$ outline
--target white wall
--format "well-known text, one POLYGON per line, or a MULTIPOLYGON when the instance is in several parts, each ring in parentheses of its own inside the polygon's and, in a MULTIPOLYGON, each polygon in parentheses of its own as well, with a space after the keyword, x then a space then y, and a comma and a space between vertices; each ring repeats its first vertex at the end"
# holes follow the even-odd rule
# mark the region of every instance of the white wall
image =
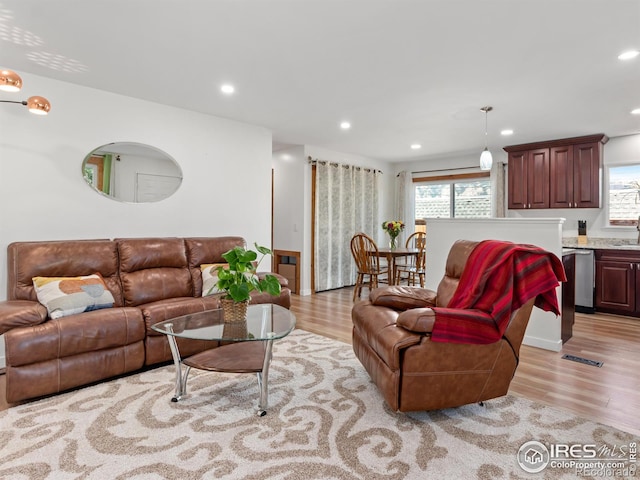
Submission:
POLYGON ((206 236, 241 235, 250 243, 270 244, 271 205, 271 132, 263 128, 21 73, 25 87, 21 93, 1 95, 4 100, 13 95, 18 100, 38 92, 52 102, 51 114, 44 117, 32 115, 23 106, 3 104, 0 109, 0 272, 0 299, 6 299, 6 247, 12 241, 159 236, 206 236), (99 146, 116 141, 140 142, 156 147, 173 157, 181 165, 184 180, 175 195, 157 203, 135 204, 117 202, 100 195, 90 189, 83 178, 81 164, 86 154, 99 146))
MULTIPOLYGON (((273 152, 272 163, 274 170, 274 249, 301 251, 300 295, 311 295, 311 228, 313 220, 311 216, 311 168, 307 157, 338 163, 377 169, 383 171, 379 204, 381 220, 391 216, 393 209, 393 198, 395 174, 392 173, 390 164, 365 157, 330 150, 314 146, 307 145, 293 147, 273 152)), ((381 241, 383 233, 380 228, 381 241)))
POLYGON ((295 146, 272 153, 272 162, 274 177, 273 241, 273 250, 288 250, 300 252, 300 263, 297 267, 300 277, 300 290, 297 294, 306 295, 311 294, 309 280, 305 274, 305 266, 311 263, 309 253, 305 248, 305 214, 310 217, 310 204, 307 198, 311 194, 306 187, 305 177, 307 168, 303 146, 295 146))
POLYGON ((273 243, 274 249, 300 251, 304 250, 304 232, 305 200, 306 195, 311 195, 307 191, 304 180, 307 167, 304 146, 296 146, 274 152, 272 156, 272 163, 274 171, 274 221, 273 243))
MULTIPOLYGON (((517 243, 534 244, 554 254, 560 259, 562 255, 562 226, 564 218, 542 218, 540 219, 427 219, 428 230, 427 235, 427 252, 426 263, 429 274, 426 276, 425 287, 435 290, 445 271, 446 259, 452 244, 459 239, 478 241, 489 239, 511 241, 517 243)), ((561 319, 553 314, 534 307, 523 343, 529 345, 554 351, 560 351, 562 346, 561 335, 561 319)), ((557 293, 560 307, 562 305, 561 296, 561 287, 557 287, 557 293)))

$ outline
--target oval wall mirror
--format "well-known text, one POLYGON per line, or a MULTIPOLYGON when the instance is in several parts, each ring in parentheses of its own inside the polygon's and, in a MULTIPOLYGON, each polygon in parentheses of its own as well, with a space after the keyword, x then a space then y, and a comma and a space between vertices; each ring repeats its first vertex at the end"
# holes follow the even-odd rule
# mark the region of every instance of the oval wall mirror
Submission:
POLYGON ((178 189, 182 181, 182 172, 180 166, 171 156, 159 149, 148 145, 132 142, 113 142, 92 150, 85 158, 82 164, 82 172, 85 180, 96 192, 118 201, 134 203, 156 202, 169 197, 178 189))

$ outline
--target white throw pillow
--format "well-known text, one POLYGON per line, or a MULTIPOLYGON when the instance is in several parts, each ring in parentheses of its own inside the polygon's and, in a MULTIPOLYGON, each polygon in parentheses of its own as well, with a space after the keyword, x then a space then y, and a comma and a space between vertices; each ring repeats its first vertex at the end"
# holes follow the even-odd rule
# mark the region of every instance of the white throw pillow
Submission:
POLYGON ((42 304, 47 308, 50 318, 55 319, 70 315, 81 313, 94 310, 113 307, 115 299, 107 287, 101 275, 97 273, 92 275, 73 277, 33 277, 32 279, 38 300, 42 304))
POLYGON ((217 271, 219 267, 227 268, 229 265, 225 263, 216 263, 212 264, 204 264, 200 266, 201 269, 203 286, 202 291, 202 296, 206 296, 221 292, 217 287, 218 277, 217 271))

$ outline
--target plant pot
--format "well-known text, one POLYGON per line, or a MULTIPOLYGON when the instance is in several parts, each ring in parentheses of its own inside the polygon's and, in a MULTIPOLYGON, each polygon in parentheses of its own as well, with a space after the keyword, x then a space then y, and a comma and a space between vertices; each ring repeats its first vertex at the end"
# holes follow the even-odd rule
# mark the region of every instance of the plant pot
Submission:
POLYGON ((246 339, 248 334, 247 323, 245 319, 238 321, 225 321, 223 328, 223 337, 231 339, 246 339))
POLYGON ((229 322, 233 322, 244 321, 246 317, 247 308, 250 300, 243 302, 235 302, 234 300, 222 298, 220 301, 220 307, 222 308, 224 321, 225 323, 229 322))

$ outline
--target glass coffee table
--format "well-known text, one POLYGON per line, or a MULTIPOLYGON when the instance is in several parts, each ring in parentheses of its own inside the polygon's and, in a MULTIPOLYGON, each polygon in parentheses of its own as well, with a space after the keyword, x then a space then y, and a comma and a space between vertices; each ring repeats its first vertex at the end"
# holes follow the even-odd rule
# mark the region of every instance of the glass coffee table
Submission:
POLYGON ((273 341, 287 336, 295 328, 296 318, 288 309, 272 304, 248 305, 246 321, 225 323, 221 309, 209 310, 182 316, 153 325, 151 329, 167 335, 176 370, 176 388, 172 401, 177 403, 186 392, 187 377, 191 368, 220 372, 241 373, 256 373, 260 392, 257 414, 261 416, 265 415, 268 404, 268 376, 272 353, 273 341), (178 348, 176 337, 190 339, 220 341, 222 345, 182 359, 178 348))

